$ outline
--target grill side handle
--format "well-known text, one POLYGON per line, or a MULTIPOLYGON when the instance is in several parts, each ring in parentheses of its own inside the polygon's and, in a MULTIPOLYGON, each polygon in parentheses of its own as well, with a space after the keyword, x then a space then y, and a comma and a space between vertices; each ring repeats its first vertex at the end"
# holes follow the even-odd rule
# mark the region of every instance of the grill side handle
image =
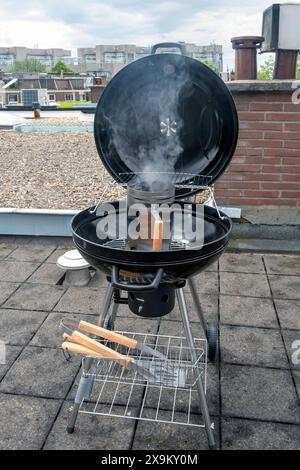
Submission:
POLYGON ((116 266, 112 266, 111 277, 111 286, 117 289, 122 290, 133 292, 148 292, 157 289, 162 279, 164 272, 163 268, 158 269, 151 284, 142 285, 144 284, 134 284, 122 283, 119 278, 119 270, 116 266))

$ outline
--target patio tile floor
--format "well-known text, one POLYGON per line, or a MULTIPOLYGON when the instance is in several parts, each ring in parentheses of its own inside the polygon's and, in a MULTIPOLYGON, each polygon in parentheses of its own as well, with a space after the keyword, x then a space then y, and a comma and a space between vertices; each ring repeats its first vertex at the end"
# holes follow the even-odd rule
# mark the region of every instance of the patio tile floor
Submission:
POLYGON ((3 281, 0 280, 0 306, 14 293, 20 285, 20 283, 15 283, 3 281))
POLYGON ((55 307, 59 300, 65 292, 64 288, 60 286, 55 286, 40 284, 35 284, 25 283, 4 303, 4 308, 24 309, 29 310, 40 310, 51 311, 55 307))
POLYGON ((262 449, 267 450, 299 450, 299 445, 300 431, 299 426, 290 425, 275 423, 270 423, 257 421, 236 419, 223 418, 222 425, 223 449, 228 450, 258 450, 262 449))
POLYGON ((60 406, 60 402, 56 400, 51 400, 40 398, 18 395, 0 394, 0 419, 1 423, 6 423, 0 427, 0 450, 38 450, 42 448, 48 433, 55 419, 60 406))
MULTIPOLYGON (((61 337, 58 328, 62 318, 82 319, 96 323, 105 291, 105 276, 97 274, 86 288, 65 288, 58 284, 63 274, 55 265, 57 258, 72 246, 69 241, 18 238, 0 237, 0 340, 6 344, 6 364, 0 364, 0 421, 7 424, 0 427, 0 449, 145 449, 154 450, 203 449, 208 448, 204 429, 169 424, 85 415, 80 414, 74 435, 67 434, 65 429, 79 379, 80 358, 74 356, 67 362, 60 349, 61 337)), ((195 281, 206 319, 219 321, 221 346, 219 360, 215 365, 208 364, 207 385, 207 399, 220 449, 299 449, 300 435, 300 373, 296 348, 300 337, 300 257, 274 254, 227 253, 207 271, 196 277, 195 281)), ((131 313, 125 305, 120 305, 115 327, 120 330, 181 336, 182 327, 178 307, 166 317, 154 319, 140 318, 131 313)), ((204 338, 188 287, 185 288, 194 337, 204 338)), ((143 387, 140 393, 134 392, 129 413, 135 417, 143 401, 143 387)), ((163 394, 162 399, 165 416, 170 414, 174 398, 171 394, 163 394)), ((99 406, 105 406, 116 388, 112 383, 103 394, 99 406)), ((117 398, 120 413, 124 412, 125 397, 131 391, 124 388, 117 398)), ((202 419, 196 400, 192 399, 191 420, 202 419)), ((146 396, 145 411, 153 415, 153 395, 146 396)), ((185 401, 179 392, 177 400, 179 414, 185 412, 185 401)), ((92 402, 98 398, 95 392, 91 398, 92 402)))
POLYGON ((300 330, 300 301, 294 300, 285 300, 275 299, 275 304, 279 320, 282 328, 289 329, 300 330))
POLYGON ((26 262, 22 262, 10 261, 2 260, 0 264, 0 279, 4 279, 8 282, 23 282, 27 280, 39 266, 39 263, 26 262))
POLYGON ((264 366, 279 368, 289 368, 289 366, 283 342, 279 330, 276 330, 250 327, 237 327, 222 325, 220 332, 221 347, 222 361, 227 363, 264 366))

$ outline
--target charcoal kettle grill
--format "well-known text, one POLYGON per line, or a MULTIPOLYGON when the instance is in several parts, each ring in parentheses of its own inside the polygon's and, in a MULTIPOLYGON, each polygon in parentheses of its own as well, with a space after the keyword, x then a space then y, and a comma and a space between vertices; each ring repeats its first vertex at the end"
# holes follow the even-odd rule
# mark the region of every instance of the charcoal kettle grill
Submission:
MULTIPOLYGON (((212 207, 205 205, 200 216, 197 211, 196 196, 205 189, 211 190, 212 184, 226 169, 235 151, 238 133, 238 122, 236 110, 232 97, 225 84, 215 73, 202 63, 187 56, 183 44, 163 43, 153 47, 151 55, 136 61, 122 69, 108 84, 98 104, 95 115, 94 134, 97 149, 102 162, 116 183, 128 191, 126 204, 120 205, 120 201, 110 202, 112 211, 120 216, 122 211, 126 212, 115 233, 99 239, 98 227, 102 217, 110 217, 110 210, 99 214, 100 202, 105 201, 105 190, 97 205, 78 213, 72 221, 72 233, 75 246, 88 262, 107 276, 108 284, 98 324, 113 330, 119 304, 126 303, 132 312, 141 317, 157 317, 166 315, 173 310, 176 297, 182 318, 191 364, 198 364, 196 341, 193 337, 183 288, 187 282, 208 344, 208 358, 213 361, 217 355, 218 332, 216 323, 206 324, 193 277, 219 258, 227 246, 231 229, 231 221, 216 205, 212 207), (200 217, 204 232, 203 243, 199 247, 188 240, 174 240, 171 234, 158 251, 153 251, 150 244, 137 242, 120 235, 122 223, 128 224, 127 206, 138 201, 146 204, 175 203, 179 209, 187 207, 193 223, 200 217), (181 54, 167 53, 156 53, 161 48, 179 47, 181 54)), ((83 371, 67 430, 72 434, 82 402, 91 396, 95 375, 95 359, 85 357, 83 371)), ((199 402, 210 448, 217 447, 207 406, 203 378, 199 374, 193 383, 199 402)))

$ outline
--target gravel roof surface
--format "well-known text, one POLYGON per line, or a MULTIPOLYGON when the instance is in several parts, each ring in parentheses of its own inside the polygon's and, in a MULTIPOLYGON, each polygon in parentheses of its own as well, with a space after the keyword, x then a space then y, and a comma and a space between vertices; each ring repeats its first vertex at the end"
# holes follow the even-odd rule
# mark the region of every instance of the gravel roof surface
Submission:
MULTIPOLYGON (((105 186, 113 181, 103 166, 97 152, 92 133, 42 133, 20 133, 9 131, 0 131, 0 207, 37 208, 64 209, 80 209, 88 207, 97 202, 105 186)), ((124 191, 113 183, 107 193, 106 199, 117 199, 123 195, 124 191)))
MULTIPOLYGON (((94 140, 93 133, 63 132, 59 133, 43 132, 20 133, 11 131, 0 131, 0 207, 55 209, 84 209, 97 203, 103 191, 107 187, 105 200, 116 200, 124 197, 125 191, 114 182, 104 167, 97 152, 94 140)), ((60 124, 62 120, 52 119, 39 120, 28 120, 28 122, 40 125, 47 124, 60 124)), ((209 195, 205 192, 197 197, 198 202, 203 202, 209 195)), ((68 126, 72 120, 68 119, 68 126)), ((77 124, 81 121, 73 120, 77 124)))
POLYGON ((48 118, 35 119, 31 118, 26 118, 24 123, 25 125, 36 126, 59 126, 57 125, 66 126, 82 126, 93 125, 93 118, 80 119, 78 118, 66 118, 62 119, 58 118, 50 118, 46 117, 48 118))

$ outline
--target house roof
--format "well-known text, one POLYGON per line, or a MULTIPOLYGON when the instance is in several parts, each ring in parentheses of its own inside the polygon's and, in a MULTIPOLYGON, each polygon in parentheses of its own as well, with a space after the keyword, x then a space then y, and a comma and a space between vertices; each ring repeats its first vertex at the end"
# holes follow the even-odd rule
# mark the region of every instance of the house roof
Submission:
POLYGON ((42 89, 68 91, 79 90, 83 90, 87 88, 86 84, 86 80, 83 78, 76 78, 72 79, 66 78, 52 78, 45 77, 41 78, 28 78, 26 79, 22 78, 18 79, 16 78, 7 83, 5 86, 6 89, 28 89, 26 90, 35 89, 42 89))

